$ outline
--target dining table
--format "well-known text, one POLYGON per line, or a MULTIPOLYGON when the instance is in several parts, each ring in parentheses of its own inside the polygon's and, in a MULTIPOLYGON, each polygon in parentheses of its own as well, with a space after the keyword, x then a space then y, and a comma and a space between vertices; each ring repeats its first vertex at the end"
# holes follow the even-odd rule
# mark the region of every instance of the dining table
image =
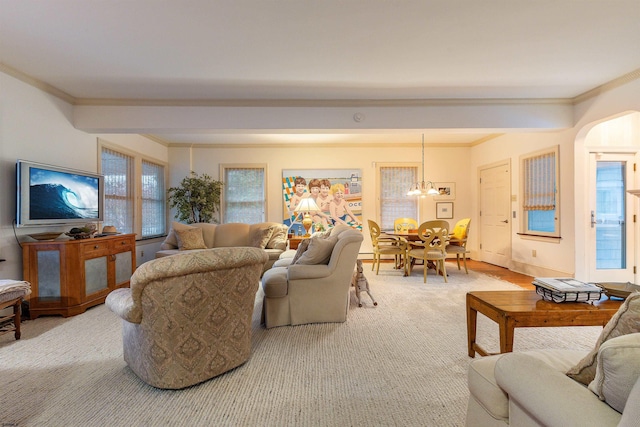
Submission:
MULTIPOLYGON (((382 232, 390 236, 401 237, 405 239, 409 244, 409 246, 417 247, 421 247, 421 245, 412 245, 412 242, 420 242, 422 241, 418 233, 418 230, 411 230, 404 232, 397 232, 394 230, 383 230, 382 232)), ((434 262, 430 261, 427 264, 426 268, 431 268, 437 270, 434 262)), ((404 276, 409 276, 409 269, 405 268, 405 272, 404 276)), ((407 262, 406 258, 408 257, 408 254, 405 254, 405 260, 402 262, 407 262)), ((409 262, 415 263, 415 258, 409 262)), ((402 264, 401 267, 405 267, 402 264)), ((410 249, 409 247, 407 253, 410 249)))

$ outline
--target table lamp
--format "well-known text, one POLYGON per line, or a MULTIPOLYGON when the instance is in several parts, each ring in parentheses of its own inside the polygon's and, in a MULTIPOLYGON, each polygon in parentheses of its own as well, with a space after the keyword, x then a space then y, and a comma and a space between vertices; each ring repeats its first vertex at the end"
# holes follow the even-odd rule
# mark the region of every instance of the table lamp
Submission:
POLYGON ((294 212, 299 213, 304 213, 302 223, 306 233, 303 237, 307 238, 310 237, 309 231, 311 228, 313 222, 311 218, 310 213, 314 212, 319 212, 320 209, 312 198, 303 198, 298 204, 294 210, 294 212))

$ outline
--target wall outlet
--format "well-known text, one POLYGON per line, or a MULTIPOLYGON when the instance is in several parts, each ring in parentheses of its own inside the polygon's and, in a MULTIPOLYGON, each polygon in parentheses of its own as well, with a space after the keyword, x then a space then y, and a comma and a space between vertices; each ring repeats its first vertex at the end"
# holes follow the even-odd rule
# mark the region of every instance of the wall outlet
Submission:
POLYGON ((532 257, 536 257, 537 256, 537 252, 534 248, 532 251, 532 257))
POLYGON ((144 258, 144 250, 141 250, 140 255, 141 258, 144 258))

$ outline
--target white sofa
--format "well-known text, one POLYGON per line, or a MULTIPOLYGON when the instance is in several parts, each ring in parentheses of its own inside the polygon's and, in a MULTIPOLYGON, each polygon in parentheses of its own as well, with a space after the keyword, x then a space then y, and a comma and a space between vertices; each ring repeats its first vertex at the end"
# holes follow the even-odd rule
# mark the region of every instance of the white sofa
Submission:
POLYGON ((363 238, 362 233, 344 225, 337 225, 325 237, 315 236, 300 245, 298 251, 288 251, 276 262, 272 268, 263 274, 262 285, 265 295, 263 305, 263 322, 267 328, 288 325, 297 325, 310 323, 339 322, 346 321, 349 302, 349 295, 351 280, 363 238), (297 253, 302 255, 299 261, 291 257, 297 253), (301 253, 308 242, 308 249, 301 253))
POLYGON ((198 250, 225 247, 257 247, 262 249, 268 254, 268 259, 262 271, 267 271, 286 249, 287 245, 287 225, 273 222, 266 222, 254 224, 234 223, 218 224, 206 223, 184 224, 174 221, 170 230, 159 251, 155 255, 156 259, 191 250, 198 250), (186 230, 187 232, 194 229, 201 229, 202 241, 194 245, 193 241, 186 246, 181 247, 181 243, 187 244, 179 239, 179 235, 186 230))
POLYGON ((605 326, 591 351, 551 350, 541 350, 518 353, 509 353, 473 360, 469 366, 468 383, 470 394, 467 415, 467 427, 504 426, 554 426, 569 427, 598 426, 640 427, 640 291, 630 294, 605 326))

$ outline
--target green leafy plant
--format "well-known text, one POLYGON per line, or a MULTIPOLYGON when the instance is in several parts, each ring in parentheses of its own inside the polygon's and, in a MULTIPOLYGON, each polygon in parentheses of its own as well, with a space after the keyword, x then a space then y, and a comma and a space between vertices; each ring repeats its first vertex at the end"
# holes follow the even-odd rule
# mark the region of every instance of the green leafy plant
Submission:
POLYGON ((178 209, 175 218, 183 222, 189 223, 212 222, 218 222, 216 214, 220 211, 221 194, 223 186, 223 182, 214 179, 210 176, 206 174, 199 175, 192 171, 191 174, 183 179, 178 187, 172 187, 167 190, 169 203, 170 207, 178 209))

